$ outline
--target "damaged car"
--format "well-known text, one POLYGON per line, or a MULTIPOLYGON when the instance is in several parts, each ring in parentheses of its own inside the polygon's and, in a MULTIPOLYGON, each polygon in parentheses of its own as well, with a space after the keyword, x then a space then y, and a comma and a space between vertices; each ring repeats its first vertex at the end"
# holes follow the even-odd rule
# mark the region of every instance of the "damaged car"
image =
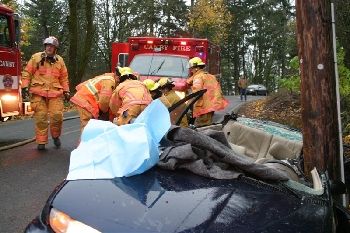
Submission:
POLYGON ((183 128, 172 126, 159 143, 159 159, 156 165, 140 174, 104 179, 83 179, 65 180, 57 186, 48 199, 40 215, 33 220, 26 228, 26 233, 67 232, 204 232, 311 232, 317 233, 326 232, 346 232, 349 228, 349 213, 332 199, 332 192, 327 174, 320 174, 315 168, 311 173, 312 179, 307 178, 303 172, 302 142, 300 133, 274 125, 272 130, 267 130, 263 121, 259 127, 251 126, 252 120, 231 115, 226 117, 222 123, 200 128, 183 128))

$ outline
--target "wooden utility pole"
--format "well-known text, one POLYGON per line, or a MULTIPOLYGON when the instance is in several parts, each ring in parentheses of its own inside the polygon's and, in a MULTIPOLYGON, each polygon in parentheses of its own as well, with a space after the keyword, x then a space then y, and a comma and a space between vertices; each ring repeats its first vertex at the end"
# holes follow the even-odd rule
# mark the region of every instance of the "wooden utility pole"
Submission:
POLYGON ((339 150, 336 96, 336 83, 334 75, 334 71, 331 23, 331 9, 330 0, 296 0, 298 44, 301 74, 301 99, 303 130, 303 150, 305 161, 304 165, 306 174, 310 174, 310 171, 315 167, 320 171, 328 170, 331 179, 338 180, 340 172, 338 156, 339 150))

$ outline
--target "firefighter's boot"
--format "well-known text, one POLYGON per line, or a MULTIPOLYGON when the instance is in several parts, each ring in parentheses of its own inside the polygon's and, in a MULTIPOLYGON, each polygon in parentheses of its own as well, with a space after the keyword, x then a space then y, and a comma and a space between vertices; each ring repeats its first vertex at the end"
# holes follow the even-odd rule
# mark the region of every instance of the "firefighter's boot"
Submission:
POLYGON ((45 144, 38 144, 37 147, 38 150, 45 150, 45 144))
POLYGON ((61 142, 58 136, 57 138, 53 138, 54 144, 56 147, 57 148, 59 148, 61 146, 61 142))

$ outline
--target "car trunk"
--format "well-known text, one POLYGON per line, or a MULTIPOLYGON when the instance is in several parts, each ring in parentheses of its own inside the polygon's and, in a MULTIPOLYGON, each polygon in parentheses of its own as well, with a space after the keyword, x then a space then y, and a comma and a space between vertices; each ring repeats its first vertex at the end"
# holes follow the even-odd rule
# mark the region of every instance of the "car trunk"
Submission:
POLYGON ((233 180, 217 180, 209 179, 180 170, 175 172, 163 170, 159 168, 154 168, 143 174, 126 178, 116 178, 112 180, 85 180, 69 181, 56 196, 52 204, 53 207, 66 213, 73 218, 89 225, 102 232, 219 232, 331 232, 331 210, 321 198, 302 195, 295 192, 291 192, 281 186, 274 186, 249 178, 243 177, 233 180))

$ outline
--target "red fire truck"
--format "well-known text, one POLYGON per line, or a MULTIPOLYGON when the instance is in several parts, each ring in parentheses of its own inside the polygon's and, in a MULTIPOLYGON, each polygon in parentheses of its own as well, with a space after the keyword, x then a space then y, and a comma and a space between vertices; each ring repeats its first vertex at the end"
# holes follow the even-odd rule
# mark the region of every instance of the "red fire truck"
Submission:
MULTIPOLYGON (((5 121, 13 116, 21 114, 22 110, 23 110, 22 103, 20 83, 21 73, 21 57, 19 48, 20 32, 19 16, 15 12, 3 4, 0 4, 0 120, 5 121)), ((29 103, 25 103, 25 110, 30 109, 29 103)))
POLYGON ((117 66, 130 66, 138 75, 139 73, 140 80, 149 79, 157 80, 161 77, 170 77, 174 82, 175 86, 175 90, 184 91, 188 89, 186 82, 186 80, 189 76, 188 63, 189 59, 196 57, 200 57, 207 65, 208 72, 219 77, 220 75, 220 51, 219 47, 210 43, 207 39, 187 38, 166 38, 144 37, 130 37, 126 43, 118 43, 116 42, 112 44, 112 70, 117 66))

